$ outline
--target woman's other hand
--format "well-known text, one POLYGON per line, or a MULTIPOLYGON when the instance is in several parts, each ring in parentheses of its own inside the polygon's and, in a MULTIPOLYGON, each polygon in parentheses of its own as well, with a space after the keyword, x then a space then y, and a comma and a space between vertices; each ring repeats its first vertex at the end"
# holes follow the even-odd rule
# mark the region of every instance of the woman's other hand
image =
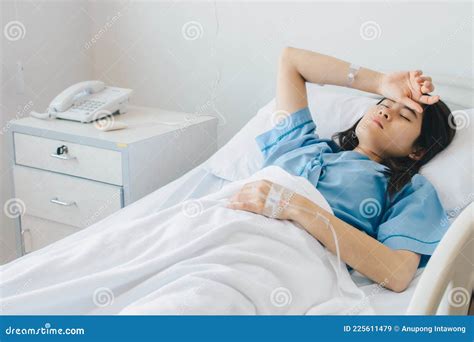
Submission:
MULTIPOLYGON (((247 183, 235 194, 229 199, 228 208, 247 211, 258 214, 268 216, 268 208, 265 208, 267 198, 274 183, 267 180, 258 180, 258 181, 247 183)), ((272 211, 272 218, 281 219, 290 219, 289 207, 289 203, 280 203, 282 204, 277 206, 277 210, 272 211)), ((281 185, 275 184, 277 186, 281 188, 281 185)))
POLYGON ((436 103, 439 99, 439 95, 431 96, 425 95, 435 90, 431 77, 423 75, 421 70, 416 71, 404 71, 391 73, 383 75, 380 81, 379 92, 382 96, 386 97, 394 101, 401 103, 414 110, 420 113, 423 111, 420 103, 429 105, 436 103))

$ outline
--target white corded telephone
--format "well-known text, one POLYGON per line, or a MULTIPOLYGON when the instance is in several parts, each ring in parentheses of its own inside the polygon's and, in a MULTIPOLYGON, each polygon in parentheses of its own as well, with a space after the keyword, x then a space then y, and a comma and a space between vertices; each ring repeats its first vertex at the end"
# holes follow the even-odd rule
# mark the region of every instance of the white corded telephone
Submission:
POLYGON ((59 118, 83 122, 83 123, 97 120, 108 115, 125 113, 126 109, 132 90, 123 88, 111 87, 107 87, 102 81, 84 81, 71 86, 58 95, 50 104, 45 114, 32 111, 30 115, 39 119, 59 118))

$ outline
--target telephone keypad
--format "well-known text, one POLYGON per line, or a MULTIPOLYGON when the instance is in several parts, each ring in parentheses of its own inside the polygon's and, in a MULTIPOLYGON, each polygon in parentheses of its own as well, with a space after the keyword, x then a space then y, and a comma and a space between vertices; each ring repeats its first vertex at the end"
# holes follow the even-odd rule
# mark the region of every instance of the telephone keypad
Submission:
POLYGON ((88 100, 88 101, 81 102, 76 105, 76 109, 80 110, 89 111, 93 111, 104 105, 105 103, 101 101, 88 100))

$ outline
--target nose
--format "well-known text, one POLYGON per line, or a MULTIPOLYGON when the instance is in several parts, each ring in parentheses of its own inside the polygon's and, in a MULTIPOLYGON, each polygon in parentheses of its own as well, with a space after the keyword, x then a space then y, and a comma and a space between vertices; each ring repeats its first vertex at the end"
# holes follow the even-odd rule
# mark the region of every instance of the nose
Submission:
POLYGON ((390 120, 391 117, 387 110, 384 110, 384 108, 380 108, 378 111, 378 115, 383 116, 386 120, 390 120))

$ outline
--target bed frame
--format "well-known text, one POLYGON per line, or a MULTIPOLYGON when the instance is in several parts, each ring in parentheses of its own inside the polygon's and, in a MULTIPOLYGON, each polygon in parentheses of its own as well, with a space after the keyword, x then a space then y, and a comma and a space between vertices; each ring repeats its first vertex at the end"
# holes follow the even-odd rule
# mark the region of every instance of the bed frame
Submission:
POLYGON ((436 249, 421 276, 407 310, 407 315, 467 315, 472 296, 474 281, 474 268, 473 264, 474 244, 473 236, 474 228, 474 203, 471 203, 457 218, 452 224, 436 249))
MULTIPOLYGON (((474 203, 470 203, 461 213, 452 224, 434 252, 421 276, 407 310, 407 315, 467 315, 472 298, 474 282, 474 203)), ((441 99, 454 111, 474 107, 474 78, 451 77, 439 75, 432 75, 436 89, 433 93, 441 95, 441 99)), ((474 118, 470 118, 472 124, 474 124, 474 118)))

